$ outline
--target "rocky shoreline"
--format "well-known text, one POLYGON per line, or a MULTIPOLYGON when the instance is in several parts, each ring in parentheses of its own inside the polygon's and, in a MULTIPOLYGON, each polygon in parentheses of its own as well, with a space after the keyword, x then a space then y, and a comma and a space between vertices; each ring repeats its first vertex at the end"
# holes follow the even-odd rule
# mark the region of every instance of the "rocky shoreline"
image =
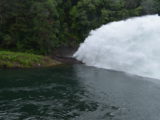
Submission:
POLYGON ((77 51, 78 47, 65 47, 61 48, 55 49, 51 56, 51 58, 62 63, 67 64, 82 64, 82 62, 77 60, 76 59, 72 57, 75 52, 77 51))
POLYGON ((51 55, 47 56, 38 55, 25 53, 18 52, 4 51, 0 51, 0 68, 35 68, 48 67, 52 67, 63 64, 82 64, 82 62, 78 61, 74 58, 72 57, 75 52, 78 49, 76 48, 68 48, 62 47, 64 48, 59 48, 55 50, 54 51, 51 55))

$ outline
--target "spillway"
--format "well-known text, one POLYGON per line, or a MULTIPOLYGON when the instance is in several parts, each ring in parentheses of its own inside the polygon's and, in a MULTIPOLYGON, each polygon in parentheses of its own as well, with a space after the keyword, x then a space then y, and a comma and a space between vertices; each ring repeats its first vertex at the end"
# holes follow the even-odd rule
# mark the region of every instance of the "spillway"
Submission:
POLYGON ((77 52, 72 56, 89 66, 96 66, 94 67, 109 69, 133 74, 153 78, 160 79, 160 17, 157 15, 146 15, 148 16, 136 17, 116 22, 112 22, 108 24, 104 25, 103 25, 99 28, 91 31, 89 35, 85 40, 83 44, 82 42, 77 52))

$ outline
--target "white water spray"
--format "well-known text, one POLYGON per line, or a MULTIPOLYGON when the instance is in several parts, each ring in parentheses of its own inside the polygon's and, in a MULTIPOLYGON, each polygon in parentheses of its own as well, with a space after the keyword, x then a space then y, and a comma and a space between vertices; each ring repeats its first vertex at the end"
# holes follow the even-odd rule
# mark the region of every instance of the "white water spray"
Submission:
POLYGON ((92 66, 120 71, 122 71, 133 74, 160 79, 160 17, 157 15, 147 15, 149 16, 137 17, 126 20, 117 22, 114 22, 104 25, 97 29, 90 32, 90 35, 86 38, 85 42, 81 44, 78 50, 74 55, 75 58, 81 61, 87 65, 92 66))

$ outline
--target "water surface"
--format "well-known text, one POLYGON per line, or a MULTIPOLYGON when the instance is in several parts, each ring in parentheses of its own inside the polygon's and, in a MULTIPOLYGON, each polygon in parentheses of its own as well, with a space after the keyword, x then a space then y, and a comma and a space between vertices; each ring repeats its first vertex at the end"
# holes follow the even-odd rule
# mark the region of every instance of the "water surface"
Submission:
POLYGON ((64 66, 60 66, 53 68, 34 69, 0 70, 0 119, 3 120, 159 120, 160 116, 160 82, 157 80, 139 77, 138 76, 130 75, 120 72, 112 71, 90 67, 83 65, 68 65, 64 66))

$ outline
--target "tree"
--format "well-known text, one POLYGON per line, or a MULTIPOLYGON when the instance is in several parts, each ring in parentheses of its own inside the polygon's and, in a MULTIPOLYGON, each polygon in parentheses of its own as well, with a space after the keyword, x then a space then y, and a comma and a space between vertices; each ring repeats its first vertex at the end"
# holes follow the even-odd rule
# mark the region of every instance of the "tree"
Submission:
POLYGON ((137 16, 141 14, 142 10, 140 6, 140 2, 137 0, 136 4, 135 2, 134 4, 132 0, 80 0, 77 5, 72 8, 70 12, 70 15, 72 19, 72 23, 71 27, 74 32, 74 36, 75 34, 79 40, 80 41, 84 40, 84 39, 88 34, 91 29, 94 29, 100 26, 100 25, 108 23, 112 21, 116 21, 118 20, 125 19, 132 16, 137 16))
POLYGON ((57 9, 57 4, 55 0, 40 0, 42 1, 36 0, 12 0, 14 1, 6 0, 1 0, 0 8, 1 16, 1 24, 0 22, 1 29, 0 34, 1 42, 0 47, 8 49, 12 49, 20 51, 37 51, 41 53, 49 53, 54 47, 58 45, 58 41, 59 42, 57 37, 59 32, 59 15, 57 9))
POLYGON ((55 48, 59 47, 70 46, 74 46, 82 42, 89 33, 90 30, 100 27, 102 24, 106 24, 110 22, 125 19, 134 16, 138 16, 148 14, 160 13, 160 0, 0 0, 0 49, 6 49, 18 51, 34 52, 44 54, 48 54, 52 52, 55 48))
POLYGON ((142 0, 142 4, 143 10, 145 14, 152 14, 157 13, 157 8, 159 8, 158 2, 160 1, 157 0, 142 0))

